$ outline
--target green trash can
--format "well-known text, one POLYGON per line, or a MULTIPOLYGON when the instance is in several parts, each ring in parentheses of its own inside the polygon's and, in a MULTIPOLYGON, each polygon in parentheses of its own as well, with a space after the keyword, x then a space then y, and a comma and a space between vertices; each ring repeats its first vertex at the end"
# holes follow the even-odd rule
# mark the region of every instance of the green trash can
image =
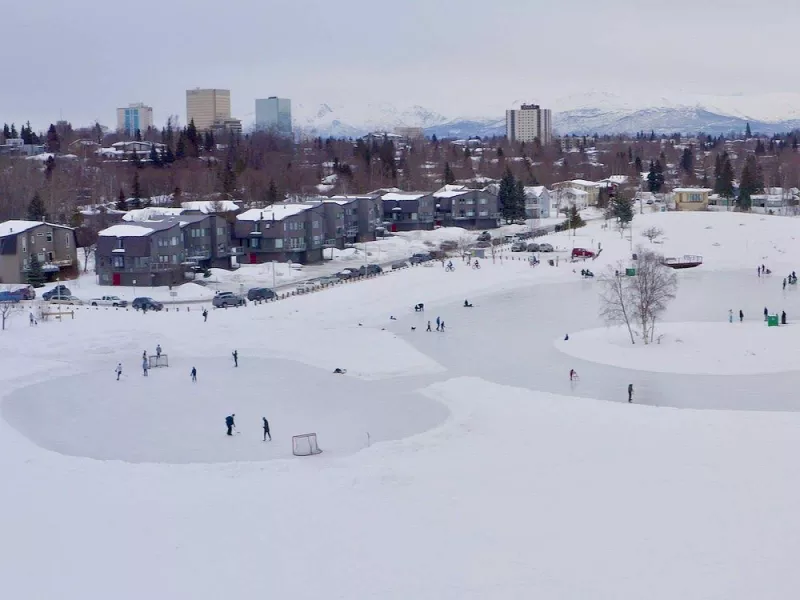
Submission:
POLYGON ((626 268, 625 272, 626 276, 635 276, 636 274, 636 269, 634 268, 626 268))
POLYGON ((767 319, 768 327, 777 326, 779 326, 779 316, 777 315, 768 315, 767 319))

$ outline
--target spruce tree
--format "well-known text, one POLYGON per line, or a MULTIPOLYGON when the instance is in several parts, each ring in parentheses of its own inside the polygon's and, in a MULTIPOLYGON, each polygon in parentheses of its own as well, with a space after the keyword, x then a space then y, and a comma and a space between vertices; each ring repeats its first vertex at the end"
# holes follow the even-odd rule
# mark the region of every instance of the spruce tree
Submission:
POLYGON ((506 223, 510 223, 514 221, 516 213, 516 209, 514 205, 515 185, 515 178, 508 167, 500 183, 498 195, 498 200, 501 210, 501 214, 506 223))
POLYGON ((751 128, 749 122, 747 122, 746 125, 745 137, 747 138, 751 138, 752 137, 752 133, 751 128))
POLYGON ((189 144, 189 150, 193 158, 199 156, 200 141, 199 137, 198 132, 193 119, 192 119, 189 124, 185 131, 186 133, 186 138, 189 144))
POLYGON ((449 185, 455 183, 455 177, 451 168, 449 162, 446 162, 444 168, 444 184, 449 185))
POLYGON ((13 140, 14 139, 18 138, 19 136, 14 123, 12 123, 10 131, 10 136, 13 140))
POLYGON ((185 137, 183 133, 181 133, 178 138, 178 141, 176 147, 175 156, 175 160, 183 160, 186 156, 186 146, 185 137))
POLYGON ((278 201, 278 192, 277 187, 275 181, 271 177, 269 184, 267 195, 267 204, 272 205, 278 201))
POLYGON ((160 155, 156 148, 155 143, 151 147, 149 155, 150 164, 156 167, 160 167, 162 163, 160 155))
POLYGON ((732 164, 726 152, 723 156, 724 160, 720 176, 719 188, 716 193, 720 194, 723 197, 730 199, 734 197, 734 173, 732 164))
POLYGON ((513 204, 515 208, 515 220, 524 220, 526 215, 525 208, 525 197, 524 184, 521 180, 517 179, 514 186, 513 204))
POLYGON ((32 221, 42 221, 46 219, 46 211, 44 203, 39 193, 37 191, 28 205, 27 214, 27 220, 32 221))
POLYGON ((31 253, 27 278, 29 284, 35 288, 38 288, 43 286, 45 282, 45 277, 40 263, 36 253, 31 253))
POLYGON ((210 131, 206 131, 204 137, 204 150, 207 154, 213 151, 215 147, 215 141, 213 133, 210 131))
POLYGON ((637 156, 636 155, 634 163, 637 174, 641 174, 643 170, 643 166, 641 158, 637 156))
POLYGON ((684 148, 680 162, 680 166, 683 171, 687 174, 691 174, 693 171, 693 164, 694 158, 692 146, 684 148))
POLYGON ((4 140, 12 139, 11 138, 11 132, 9 126, 5 123, 3 129, 3 134, 4 140))
POLYGON ((124 189, 120 188, 116 205, 116 210, 124 212, 128 210, 128 205, 125 194, 124 189))
POLYGON ((633 220, 634 214, 632 201, 623 197, 622 194, 618 194, 611 199, 607 215, 616 220, 622 228, 633 220))
POLYGON ((138 171, 135 170, 132 183, 132 193, 131 204, 133 204, 132 208, 137 208, 141 207, 143 195, 138 171))

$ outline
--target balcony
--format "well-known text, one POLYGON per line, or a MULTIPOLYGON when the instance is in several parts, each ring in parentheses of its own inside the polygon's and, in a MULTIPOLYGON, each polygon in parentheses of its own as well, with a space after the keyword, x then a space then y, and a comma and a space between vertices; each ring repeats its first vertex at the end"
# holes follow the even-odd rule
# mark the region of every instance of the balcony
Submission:
POLYGON ((229 248, 229 254, 233 256, 240 256, 244 254, 244 250, 245 249, 240 246, 237 246, 229 248))
POLYGON ((357 226, 356 226, 347 227, 345 234, 347 237, 353 237, 358 235, 359 229, 357 226))

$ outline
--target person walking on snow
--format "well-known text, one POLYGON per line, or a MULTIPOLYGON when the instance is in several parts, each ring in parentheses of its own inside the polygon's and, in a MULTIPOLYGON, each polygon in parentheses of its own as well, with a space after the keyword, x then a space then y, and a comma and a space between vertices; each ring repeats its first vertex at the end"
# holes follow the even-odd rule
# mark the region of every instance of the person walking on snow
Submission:
POLYGON ((35 319, 33 314, 34 313, 30 312, 29 317, 29 324, 30 326, 34 326, 35 319))
POLYGON ((732 309, 729 309, 729 316, 728 314, 729 319, 729 323, 732 323, 733 321, 733 313, 732 309))
POLYGON ((232 356, 235 364, 235 367, 238 367, 238 354, 237 350, 235 350, 232 352, 232 356))
POLYGON ((119 362, 115 370, 117 376, 116 380, 119 381, 122 373, 122 366, 119 362))
POLYGON ((764 321, 767 321, 768 319, 768 311, 767 307, 765 307, 763 312, 764 316, 764 321))
POLYGON ((145 357, 142 362, 143 375, 148 377, 148 367, 149 367, 147 359, 145 357))
POLYGON ((203 309, 202 314, 205 323, 206 322, 207 322, 208 313, 207 309, 203 309))
POLYGON ((758 277, 761 277, 761 268, 759 265, 757 268, 758 277))
POLYGON ((156 346, 156 354, 157 358, 160 358, 162 350, 160 344, 156 346))
POLYGON ((440 331, 443 332, 445 331, 445 325, 444 321, 441 321, 441 327, 440 331))
POLYGON ((193 366, 191 372, 190 371, 192 381, 195 382, 197 381, 197 372, 196 367, 193 366))
POLYGON ((266 417, 262 417, 263 425, 264 437, 264 441, 268 440, 267 439, 268 437, 271 442, 271 436, 269 427, 269 423, 266 417))
POLYGON ((147 350, 143 351, 142 360, 147 360, 147 355, 146 351, 147 350))
POLYGON ((571 369, 569 373, 570 382, 571 381, 572 381, 576 378, 577 374, 575 370, 573 369, 571 369))
POLYGON ((232 430, 235 426, 235 424, 234 420, 235 414, 230 414, 232 415, 227 416, 225 420, 225 422, 227 429, 227 435, 230 436, 232 435, 232 430))
POLYGON ((430 319, 427 323, 427 327, 426 331, 429 332, 433 331, 432 330, 431 323, 430 319))
POLYGON ((785 277, 783 280, 782 287, 784 291, 786 288, 787 283, 787 279, 785 277))
POLYGON ((437 327, 436 325, 436 330, 439 331, 440 331, 441 324, 441 320, 440 317, 437 316, 436 321, 437 327))
POLYGON ((786 315, 785 311, 782 311, 781 316, 781 323, 782 325, 786 325, 787 323, 786 315))
POLYGON ((633 387, 632 383, 629 383, 628 388, 628 402, 632 404, 633 387))
POLYGON ((740 308, 739 313, 740 324, 743 320, 744 315, 742 310, 740 308))

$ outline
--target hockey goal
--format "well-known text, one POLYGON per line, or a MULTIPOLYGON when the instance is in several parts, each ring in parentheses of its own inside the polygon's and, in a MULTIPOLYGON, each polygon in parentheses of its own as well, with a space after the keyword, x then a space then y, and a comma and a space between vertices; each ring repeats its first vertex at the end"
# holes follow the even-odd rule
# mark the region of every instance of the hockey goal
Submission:
POLYGON ((149 368, 162 367, 169 367, 168 357, 165 353, 160 355, 153 355, 149 356, 149 368))
POLYGON ((307 456, 319 454, 323 451, 318 446, 316 433, 309 433, 292 437, 293 454, 296 456, 307 456))

